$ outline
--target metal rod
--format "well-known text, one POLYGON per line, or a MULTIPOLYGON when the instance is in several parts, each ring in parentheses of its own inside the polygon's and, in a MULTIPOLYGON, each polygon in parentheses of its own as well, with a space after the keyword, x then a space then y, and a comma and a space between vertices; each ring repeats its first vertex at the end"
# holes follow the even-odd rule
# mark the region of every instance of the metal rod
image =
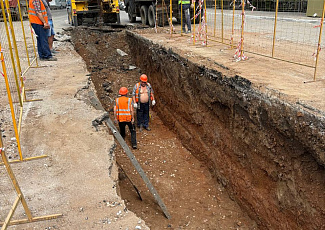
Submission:
MULTIPOLYGON (((10 53, 13 70, 16 82, 17 91, 20 104, 21 107, 22 105, 21 97, 20 93, 18 80, 16 68, 15 59, 12 50, 14 48, 12 48, 10 35, 8 27, 7 18, 3 1, 0 1, 1 2, 2 14, 6 30, 9 47, 9 53, 10 53)), ((10 11, 9 13, 9 17, 11 17, 10 11)))
POLYGON ((222 41, 223 43, 224 33, 224 17, 223 4, 223 0, 221 0, 221 13, 222 11, 221 22, 222 22, 221 24, 222 28, 221 26, 222 30, 222 41))
MULTIPOLYGON (((22 69, 21 71, 20 58, 18 52, 18 50, 16 40, 14 28, 12 21, 12 19, 9 5, 9 1, 7 0, 5 0, 5 4, 7 9, 8 16, 11 32, 11 34, 14 46, 16 56, 16 60, 19 72, 19 76, 21 77, 22 69)), ((19 5, 19 0, 18 3, 19 5)))
MULTIPOLYGON (((18 134, 20 138, 21 125, 22 123, 23 107, 20 107, 20 111, 18 123, 18 134)), ((23 89, 23 96, 24 94, 24 87, 23 89)))
MULTIPOLYGON (((6 67, 4 57, 2 50, 1 41, 0 44, 0 57, 3 73, 3 74, 5 81, 8 97, 13 122, 14 130, 17 143, 18 151, 19 152, 20 160, 22 160, 23 159, 22 154, 19 137, 15 115, 10 88, 9 83, 6 67)), ((3 1, 0 1, 2 6, 3 6, 3 1)))
POLYGON ((1 230, 6 230, 8 226, 10 223, 10 221, 18 205, 20 200, 21 200, 21 195, 19 194, 16 199, 6 218, 3 225, 2 226, 1 230))
POLYGON ((215 38, 216 28, 216 0, 215 1, 215 7, 214 20, 214 36, 215 38))
MULTIPOLYGON (((53 215, 44 216, 38 217, 34 217, 30 220, 28 219, 14 220, 9 223, 9 225, 13 225, 29 223, 34 222, 46 220, 50 220, 58 218, 64 216, 61 214, 55 214, 53 215)), ((1 226, 1 222, 0 224, 1 226)))
POLYGON ((206 34, 206 47, 208 44, 208 38, 207 33, 208 21, 206 15, 207 15, 206 12, 206 0, 204 0, 204 7, 205 13, 204 11, 205 23, 205 28, 206 32, 205 30, 206 34))
POLYGON ((244 43, 243 45, 244 41, 243 43, 244 37, 244 27, 245 13, 245 9, 244 11, 245 5, 245 0, 242 0, 242 20, 241 35, 241 43, 240 45, 241 49, 240 47, 241 51, 240 49, 241 54, 240 54, 242 58, 243 56, 243 47, 244 43))
MULTIPOLYGON (((26 39, 24 26, 23 21, 23 16, 21 12, 20 1, 21 0, 17 0, 18 7, 20 18, 22 29, 24 41, 26 50, 27 60, 28 61, 28 65, 30 65, 29 52, 28 53, 27 43, 26 39)), ((27 0, 25 1, 26 3, 26 8, 27 6, 28 0, 27 2, 27 0)))
POLYGON ((28 220, 32 221, 32 215, 28 207, 25 199, 22 193, 18 183, 12 170, 5 154, 5 152, 0 150, 2 159, 4 163, 7 170, 9 176, 15 189, 17 194, 20 195, 21 202, 24 208, 24 210, 27 216, 28 220))
POLYGON ((194 1, 193 5, 194 5, 193 11, 194 10, 193 22, 194 20, 193 25, 193 45, 195 45, 195 39, 196 41, 195 32, 196 17, 196 9, 195 2, 197 1, 194 1))
POLYGON ((233 0, 233 9, 232 24, 232 31, 231 42, 231 46, 233 46, 233 41, 234 37, 233 39, 234 33, 234 23, 235 9, 235 0, 233 0))
POLYGON ((274 57, 274 50, 275 44, 276 32, 277 22, 278 10, 279 0, 277 0, 276 3, 275 19, 274 28, 273 38, 272 53, 272 57, 274 57))
MULTIPOLYGON (((28 13, 29 24, 31 35, 33 45, 33 49, 36 62, 36 67, 38 67, 37 53, 36 51, 34 38, 32 26, 31 26, 29 14, 28 13)), ((28 2, 27 0, 26 2, 28 2)))
POLYGON ((172 16, 172 0, 170 0, 170 26, 171 36, 172 38, 173 31, 172 16))
MULTIPOLYGON (((17 160, 9 161, 10 165, 12 163, 19 163, 27 161, 34 160, 42 158, 49 157, 46 155, 42 155, 40 156, 33 157, 27 158, 22 159, 24 160, 17 160)), ((2 163, 0 163, 0 166, 4 164, 2 163)))
POLYGON ((325 0, 324 0, 323 7, 322 17, 320 27, 319 37, 317 50, 316 59, 315 66, 314 77, 314 81, 316 81, 317 68, 318 66, 319 54, 321 47, 321 42, 323 27, 324 20, 325 8, 325 0))
POLYGON ((181 0, 181 4, 180 9, 181 7, 180 11, 181 15, 181 35, 183 35, 183 9, 182 4, 183 6, 182 1, 183 0, 181 0))

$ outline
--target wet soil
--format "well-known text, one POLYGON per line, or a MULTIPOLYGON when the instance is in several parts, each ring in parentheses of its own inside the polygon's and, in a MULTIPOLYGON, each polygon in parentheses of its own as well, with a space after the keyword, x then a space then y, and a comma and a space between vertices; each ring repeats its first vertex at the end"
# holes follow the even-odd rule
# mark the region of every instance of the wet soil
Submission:
MULTIPOLYGON (((133 152, 166 205, 173 219, 167 220, 159 207, 121 148, 117 146, 115 153, 118 164, 122 167, 119 184, 121 195, 129 209, 145 220, 147 225, 154 229, 256 229, 256 225, 229 196, 223 186, 217 182, 216 178, 211 175, 206 165, 195 158, 182 144, 174 133, 166 126, 162 122, 155 112, 155 108, 152 108, 150 121, 151 131, 137 132, 138 149, 133 152), (140 200, 127 176, 131 179, 134 184, 140 191, 143 201, 140 200)), ((96 31, 79 29, 73 31, 73 41, 76 50, 84 59, 91 74, 91 78, 97 90, 98 96, 106 110, 112 112, 113 100, 117 95, 118 89, 122 86, 126 86, 130 93, 135 83, 137 83, 142 70, 138 68, 132 69, 135 64, 131 57, 129 48, 125 38, 126 33, 103 33, 96 31), (118 48, 129 54, 123 57, 117 53, 118 48)), ((127 143, 130 145, 129 134, 127 134, 127 143)))

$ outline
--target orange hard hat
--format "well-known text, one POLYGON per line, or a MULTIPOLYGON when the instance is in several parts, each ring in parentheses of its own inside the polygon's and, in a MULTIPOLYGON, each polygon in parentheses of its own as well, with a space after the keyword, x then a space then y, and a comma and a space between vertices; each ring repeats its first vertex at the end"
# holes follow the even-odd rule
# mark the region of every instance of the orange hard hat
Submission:
POLYGON ((140 76, 140 80, 143 82, 147 82, 147 78, 148 80, 147 75, 143 74, 140 76))
POLYGON ((122 95, 126 95, 128 93, 128 89, 125 87, 121 87, 119 91, 119 94, 122 95))

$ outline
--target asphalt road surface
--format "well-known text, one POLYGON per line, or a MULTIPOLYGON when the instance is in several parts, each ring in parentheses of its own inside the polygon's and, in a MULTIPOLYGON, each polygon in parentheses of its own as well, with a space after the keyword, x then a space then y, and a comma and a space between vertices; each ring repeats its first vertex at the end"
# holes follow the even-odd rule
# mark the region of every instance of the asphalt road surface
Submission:
MULTIPOLYGON (((299 13, 294 14, 286 12, 279 14, 277 30, 277 39, 293 41, 298 43, 316 46, 318 42, 319 34, 319 28, 314 27, 320 24, 320 18, 311 18, 299 13)), ((246 11, 245 32, 254 32, 262 34, 268 33, 272 35, 274 26, 274 13, 270 12, 254 11, 246 11)), ((59 10, 53 10, 52 13, 56 32, 60 32, 64 28, 69 27, 67 13, 67 9, 61 9, 59 10)), ((216 24, 214 24, 214 9, 207 9, 208 29, 212 31, 214 26, 220 29, 221 24, 221 11, 218 9, 216 16, 216 24)), ((232 16, 232 11, 228 11, 224 10, 224 30, 231 30, 232 16)), ((241 22, 241 18, 240 11, 236 11, 235 16, 235 29, 240 30, 241 22)), ((130 24, 127 13, 124 11, 120 11, 121 24, 130 24)), ((132 24, 141 24, 141 19, 137 16, 137 22, 132 24)), ((325 41, 325 35, 322 38, 322 45, 325 41)))

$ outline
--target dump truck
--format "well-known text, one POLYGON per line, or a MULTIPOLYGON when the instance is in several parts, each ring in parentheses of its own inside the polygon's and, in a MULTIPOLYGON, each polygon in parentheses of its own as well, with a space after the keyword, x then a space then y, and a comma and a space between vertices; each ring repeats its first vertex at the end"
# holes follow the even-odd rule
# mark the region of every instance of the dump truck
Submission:
POLYGON ((101 17, 104 23, 120 23, 119 4, 118 0, 67 0, 67 7, 68 19, 69 23, 75 26, 78 26, 83 24, 85 20, 92 20, 95 24, 101 17))
MULTIPOLYGON (((170 8, 172 8, 172 17, 177 19, 177 23, 181 23, 181 16, 178 3, 178 0, 171 0, 173 1, 167 0, 124 0, 125 7, 125 11, 127 12, 130 22, 135 22, 137 17, 141 17, 141 21, 143 25, 149 25, 150 27, 154 27, 156 22, 158 26, 168 25, 168 21, 170 16, 170 8), (156 19, 157 16, 157 21, 156 19)), ((190 11, 191 18, 193 18, 194 12, 193 8, 190 11)), ((196 4, 200 1, 199 0, 195 0, 196 4)), ((198 22, 200 17, 195 20, 198 22)), ((183 20, 185 20, 184 15, 183 13, 183 20)), ((201 9, 202 13, 203 15, 203 9, 201 9)), ((198 8, 196 12, 199 12, 198 8)), ((193 24, 193 19, 192 22, 193 24)))
MULTIPOLYGON (((166 23, 168 24, 168 20, 170 11, 170 0, 157 0, 159 1, 151 0, 124 0, 125 8, 126 13, 127 11, 128 17, 130 22, 135 22, 137 17, 141 17, 141 22, 145 25, 149 25, 150 27, 154 27, 156 22, 156 14, 157 16, 157 25, 161 26, 166 23)), ((173 17, 179 19, 178 0, 172 0, 172 5, 173 17)))

